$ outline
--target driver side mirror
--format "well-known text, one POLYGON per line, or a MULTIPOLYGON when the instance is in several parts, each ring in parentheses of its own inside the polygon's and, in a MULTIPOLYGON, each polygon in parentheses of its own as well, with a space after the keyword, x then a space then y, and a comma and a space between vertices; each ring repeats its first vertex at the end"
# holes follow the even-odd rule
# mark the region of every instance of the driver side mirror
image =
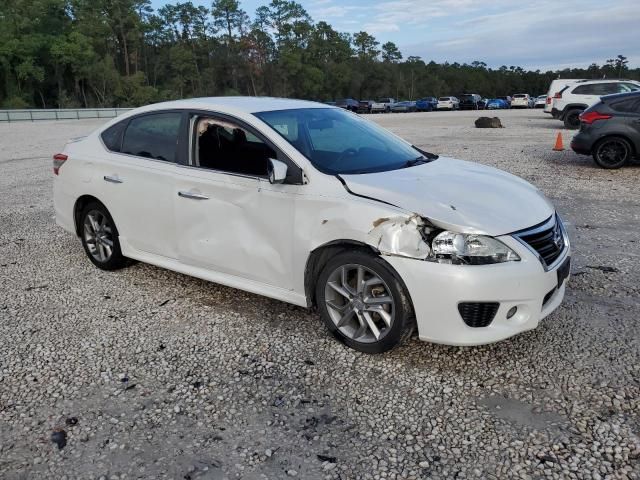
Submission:
POLYGON ((284 182, 286 178, 287 172, 287 166, 285 163, 275 159, 270 158, 268 161, 268 179, 271 184, 279 184, 284 182))

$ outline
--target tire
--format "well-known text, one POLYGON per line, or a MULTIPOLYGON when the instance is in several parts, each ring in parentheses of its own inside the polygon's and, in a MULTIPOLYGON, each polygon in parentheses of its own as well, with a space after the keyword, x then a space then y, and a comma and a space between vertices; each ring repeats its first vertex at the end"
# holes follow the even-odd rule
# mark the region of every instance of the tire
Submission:
POLYGON ((383 259, 365 251, 353 250, 339 253, 329 261, 321 271, 316 283, 315 296, 320 314, 329 331, 341 342, 358 351, 371 354, 385 352, 399 346, 409 338, 414 330, 415 322, 412 305, 404 284, 393 270, 383 259), (364 279, 363 288, 358 292, 358 278, 364 279))
POLYGON ((582 109, 571 109, 564 115, 564 124, 565 128, 572 130, 578 129, 580 127, 580 123, 579 116, 583 111, 582 109))
POLYGON ((98 268, 109 271, 120 269, 128 265, 128 260, 122 254, 119 242, 118 231, 112 218, 105 206, 97 202, 93 202, 86 205, 82 210, 80 214, 80 235, 83 247, 90 261, 98 268))
POLYGON ((617 169, 622 167, 629 161, 632 156, 632 150, 631 146, 627 140, 621 137, 607 137, 597 142, 592 149, 593 158, 596 164, 602 168, 607 169, 617 169))

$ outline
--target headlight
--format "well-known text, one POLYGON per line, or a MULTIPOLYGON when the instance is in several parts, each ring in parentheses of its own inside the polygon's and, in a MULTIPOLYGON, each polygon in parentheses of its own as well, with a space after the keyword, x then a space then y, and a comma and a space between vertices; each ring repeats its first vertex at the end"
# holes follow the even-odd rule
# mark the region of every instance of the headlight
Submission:
POLYGON ((444 231, 436 236, 432 241, 431 245, 432 249, 431 260, 443 263, 477 265, 501 263, 511 261, 519 261, 520 257, 511 249, 503 243, 491 237, 481 235, 467 234, 462 234, 448 231, 444 231))

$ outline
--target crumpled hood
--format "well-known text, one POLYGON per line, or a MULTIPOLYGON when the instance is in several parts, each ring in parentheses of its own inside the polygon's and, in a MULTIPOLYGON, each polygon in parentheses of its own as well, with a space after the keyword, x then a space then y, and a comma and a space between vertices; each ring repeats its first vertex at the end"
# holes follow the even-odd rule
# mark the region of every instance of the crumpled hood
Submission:
POLYGON ((493 236, 501 235, 524 229, 542 222, 552 215, 555 209, 539 190, 520 178, 500 170, 479 164, 443 157, 429 163, 393 171, 367 174, 341 175, 351 192, 389 203, 427 218, 443 228, 449 228, 466 233, 481 233, 493 236))

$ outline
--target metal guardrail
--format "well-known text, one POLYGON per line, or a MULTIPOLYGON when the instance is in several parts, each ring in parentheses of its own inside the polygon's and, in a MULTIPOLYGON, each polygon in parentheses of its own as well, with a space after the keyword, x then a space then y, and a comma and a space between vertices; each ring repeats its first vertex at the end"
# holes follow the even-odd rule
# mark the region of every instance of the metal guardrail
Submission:
POLYGON ((36 121, 45 120, 73 120, 99 118, 114 118, 121 114, 131 110, 131 108, 91 108, 86 109, 28 109, 0 110, 0 122, 36 121))

